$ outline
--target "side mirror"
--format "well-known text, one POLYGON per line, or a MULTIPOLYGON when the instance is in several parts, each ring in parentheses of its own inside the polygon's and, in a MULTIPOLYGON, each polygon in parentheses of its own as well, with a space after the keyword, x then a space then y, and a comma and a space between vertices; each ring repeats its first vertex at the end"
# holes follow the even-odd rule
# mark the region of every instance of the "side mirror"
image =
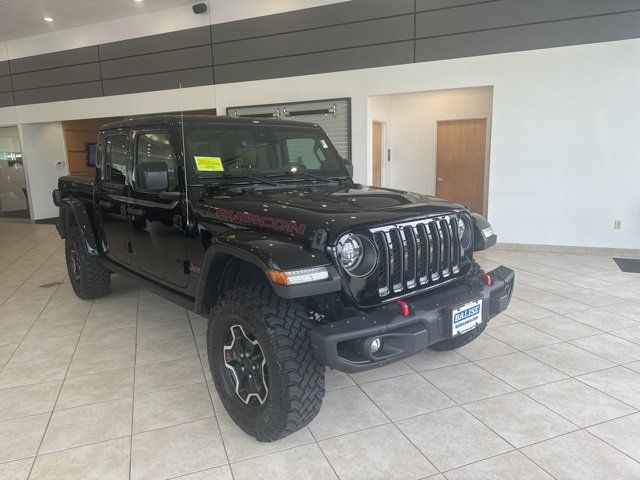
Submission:
POLYGON ((349 159, 344 159, 345 165, 350 176, 353 177, 353 164, 351 160, 349 159))
POLYGON ((138 188, 145 191, 154 192, 162 192, 167 190, 169 185, 168 170, 166 163, 162 162, 149 162, 136 165, 135 172, 135 181, 138 188))

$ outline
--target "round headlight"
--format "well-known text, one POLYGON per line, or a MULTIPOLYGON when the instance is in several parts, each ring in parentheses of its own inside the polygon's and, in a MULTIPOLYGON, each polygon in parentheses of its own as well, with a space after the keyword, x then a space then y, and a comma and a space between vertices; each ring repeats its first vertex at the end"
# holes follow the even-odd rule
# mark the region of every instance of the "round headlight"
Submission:
POLYGON ((460 240, 461 245, 465 250, 471 247, 472 239, 472 230, 470 220, 466 215, 460 215, 458 218, 458 236, 460 240))
POLYGON ((466 227, 465 223, 463 219, 460 219, 458 222, 458 236, 461 241, 463 237, 466 229, 466 227))
POLYGON ((371 240, 364 236, 360 235, 346 235, 338 241, 336 252, 337 252, 337 258, 342 268, 350 275, 354 277, 363 277, 369 275, 373 270, 377 263, 377 250, 371 240))
POLYGON ((350 236, 341 241, 338 247, 338 251, 339 259, 343 267, 348 270, 352 270, 356 268, 362 260, 364 251, 362 242, 358 237, 350 236))

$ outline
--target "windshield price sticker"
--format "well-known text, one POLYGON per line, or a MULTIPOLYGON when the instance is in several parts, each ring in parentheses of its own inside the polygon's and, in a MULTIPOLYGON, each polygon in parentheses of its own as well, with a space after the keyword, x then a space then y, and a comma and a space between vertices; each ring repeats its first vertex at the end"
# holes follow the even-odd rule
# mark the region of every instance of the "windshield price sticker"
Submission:
POLYGON ((196 156, 194 157, 196 164, 197 170, 201 172, 223 172, 224 168, 220 157, 196 156))

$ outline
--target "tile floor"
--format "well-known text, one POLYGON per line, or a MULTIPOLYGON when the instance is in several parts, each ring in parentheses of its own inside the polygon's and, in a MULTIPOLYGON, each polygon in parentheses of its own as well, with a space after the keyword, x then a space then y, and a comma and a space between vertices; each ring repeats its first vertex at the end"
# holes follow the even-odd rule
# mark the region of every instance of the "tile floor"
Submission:
POLYGON ((453 353, 428 351, 385 368, 350 376, 327 371, 327 392, 320 415, 306 428, 276 443, 258 443, 241 432, 225 413, 210 382, 205 351, 205 321, 115 276, 111 295, 90 303, 76 298, 67 282, 61 241, 52 226, 0 223, 0 478, 4 480, 143 479, 382 479, 640 479, 640 275, 622 274, 608 256, 523 252, 494 249, 479 256, 486 269, 502 263, 517 269, 518 279, 513 301, 507 313, 494 318, 481 338, 453 353))

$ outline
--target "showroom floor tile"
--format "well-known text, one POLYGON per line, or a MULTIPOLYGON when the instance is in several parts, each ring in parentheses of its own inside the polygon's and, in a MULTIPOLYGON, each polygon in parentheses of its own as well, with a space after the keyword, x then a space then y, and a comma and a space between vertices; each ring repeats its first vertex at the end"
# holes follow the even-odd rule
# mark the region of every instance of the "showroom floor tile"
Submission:
POLYGON ((225 411, 212 384, 206 356, 206 320, 114 276, 110 295, 92 302, 77 299, 67 281, 62 242, 52 226, 0 223, 0 479, 134 479, 233 480, 252 479, 364 479, 449 480, 519 478, 524 480, 567 479, 640 478, 640 294, 640 275, 621 273, 609 256, 492 249, 477 256, 483 265, 505 264, 517 270, 517 284, 508 312, 493 319, 484 334, 470 344, 452 352, 427 351, 381 369, 353 375, 327 371, 325 402, 318 416, 307 428, 274 443, 259 443, 239 429, 225 411))

